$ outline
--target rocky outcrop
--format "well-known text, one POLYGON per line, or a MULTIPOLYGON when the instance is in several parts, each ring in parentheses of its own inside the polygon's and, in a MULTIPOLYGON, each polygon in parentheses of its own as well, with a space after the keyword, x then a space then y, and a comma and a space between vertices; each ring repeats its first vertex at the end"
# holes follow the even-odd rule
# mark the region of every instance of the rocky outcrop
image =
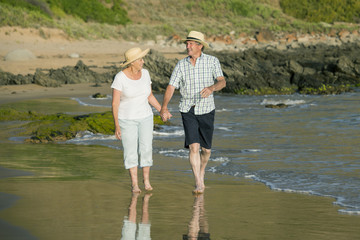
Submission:
MULTIPOLYGON (((281 50, 270 46, 266 48, 253 48, 243 51, 215 51, 206 53, 219 57, 227 82, 227 86, 222 92, 240 94, 290 94, 296 92, 307 94, 334 94, 349 91, 353 87, 360 86, 360 45, 359 41, 337 45, 318 44, 314 45, 301 44, 296 48, 292 48, 281 50)), ((93 71, 80 60, 74 67, 65 67, 58 69, 43 70, 39 69, 32 75, 22 76, 4 72, 0 72, 0 84, 4 85, 33 83, 48 87, 55 87, 65 84, 84 83, 88 82, 97 84, 104 83, 111 83, 116 73, 120 70, 113 66, 107 67, 106 73, 98 73, 93 71)), ((153 50, 146 57, 144 68, 148 69, 152 78, 154 91, 163 91, 167 85, 173 69, 178 60, 168 60, 160 53, 153 50)))
POLYGON ((360 55, 359 57, 360 45, 357 43, 352 43, 335 46, 329 46, 324 44, 320 44, 309 47, 304 46, 297 49, 284 50, 272 49, 273 48, 252 49, 242 52, 215 52, 211 53, 219 58, 228 84, 224 91, 233 93, 260 92, 270 90, 277 92, 296 91, 307 93, 313 91, 319 93, 318 89, 329 88, 326 90, 342 91, 346 90, 350 86, 360 86, 360 55))
POLYGON ((93 71, 80 60, 74 67, 69 66, 57 69, 44 70, 42 69, 37 69, 34 75, 29 74, 25 76, 20 75, 16 75, 6 72, 2 72, 0 69, 0 85, 32 84, 30 83, 36 84, 47 87, 58 87, 65 84, 88 83, 107 83, 111 82, 113 78, 117 71, 116 67, 109 68, 109 71, 105 73, 98 73, 93 71))
POLYGON ((166 87, 168 84, 170 77, 175 66, 177 62, 178 61, 173 59, 171 60, 166 59, 163 55, 156 51, 153 50, 152 49, 148 55, 146 55, 146 62, 145 60, 144 68, 148 69, 150 73, 152 81, 152 87, 154 91, 163 91, 166 87))

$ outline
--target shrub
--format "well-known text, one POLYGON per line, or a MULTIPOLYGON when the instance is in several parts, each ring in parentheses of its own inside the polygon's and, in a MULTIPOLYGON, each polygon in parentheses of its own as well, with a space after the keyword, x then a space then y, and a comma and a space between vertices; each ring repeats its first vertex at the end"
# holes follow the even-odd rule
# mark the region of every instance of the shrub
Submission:
POLYGON ((127 15, 127 13, 122 7, 122 0, 112 0, 112 7, 108 8, 101 3, 100 1, 96 0, 75 0, 77 1, 69 0, 48 0, 51 8, 55 8, 61 9, 67 14, 79 17, 86 22, 92 21, 102 23, 106 23, 115 25, 116 24, 127 24, 130 20, 127 15))
POLYGON ((287 14, 297 18, 312 22, 323 22, 332 23, 340 21, 341 22, 360 22, 360 2, 352 0, 296 0, 298 1, 290 0, 280 0, 280 5, 284 12, 287 14))

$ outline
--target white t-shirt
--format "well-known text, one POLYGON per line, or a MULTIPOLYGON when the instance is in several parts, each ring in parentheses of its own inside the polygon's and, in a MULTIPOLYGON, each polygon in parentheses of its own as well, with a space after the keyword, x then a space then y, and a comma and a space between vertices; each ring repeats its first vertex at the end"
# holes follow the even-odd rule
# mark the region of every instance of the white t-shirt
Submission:
POLYGON ((147 117, 153 114, 152 109, 148 101, 148 98, 151 92, 151 79, 148 70, 142 69, 141 78, 137 80, 133 80, 127 77, 122 71, 117 73, 111 86, 111 88, 121 91, 120 101, 118 115, 118 119, 139 119, 147 117))

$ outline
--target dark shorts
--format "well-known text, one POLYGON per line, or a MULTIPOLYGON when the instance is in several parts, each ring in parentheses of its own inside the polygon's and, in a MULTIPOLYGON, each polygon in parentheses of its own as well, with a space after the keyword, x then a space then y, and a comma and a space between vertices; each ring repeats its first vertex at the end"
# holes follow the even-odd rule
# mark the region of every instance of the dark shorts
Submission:
POLYGON ((201 115, 194 115, 194 107, 192 107, 189 112, 185 113, 181 112, 182 118, 185 134, 185 142, 184 147, 189 149, 189 145, 195 143, 200 143, 200 146, 207 149, 211 149, 212 143, 212 139, 214 130, 214 126, 215 110, 214 110, 209 113, 201 115))

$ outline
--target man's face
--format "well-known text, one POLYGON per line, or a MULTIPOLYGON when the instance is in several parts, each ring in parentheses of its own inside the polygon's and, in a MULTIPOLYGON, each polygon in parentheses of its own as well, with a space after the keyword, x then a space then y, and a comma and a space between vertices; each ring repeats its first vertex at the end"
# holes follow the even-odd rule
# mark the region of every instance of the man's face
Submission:
POLYGON ((186 44, 187 52, 189 56, 199 56, 201 54, 201 50, 203 46, 203 45, 198 43, 194 41, 187 41, 186 44))

